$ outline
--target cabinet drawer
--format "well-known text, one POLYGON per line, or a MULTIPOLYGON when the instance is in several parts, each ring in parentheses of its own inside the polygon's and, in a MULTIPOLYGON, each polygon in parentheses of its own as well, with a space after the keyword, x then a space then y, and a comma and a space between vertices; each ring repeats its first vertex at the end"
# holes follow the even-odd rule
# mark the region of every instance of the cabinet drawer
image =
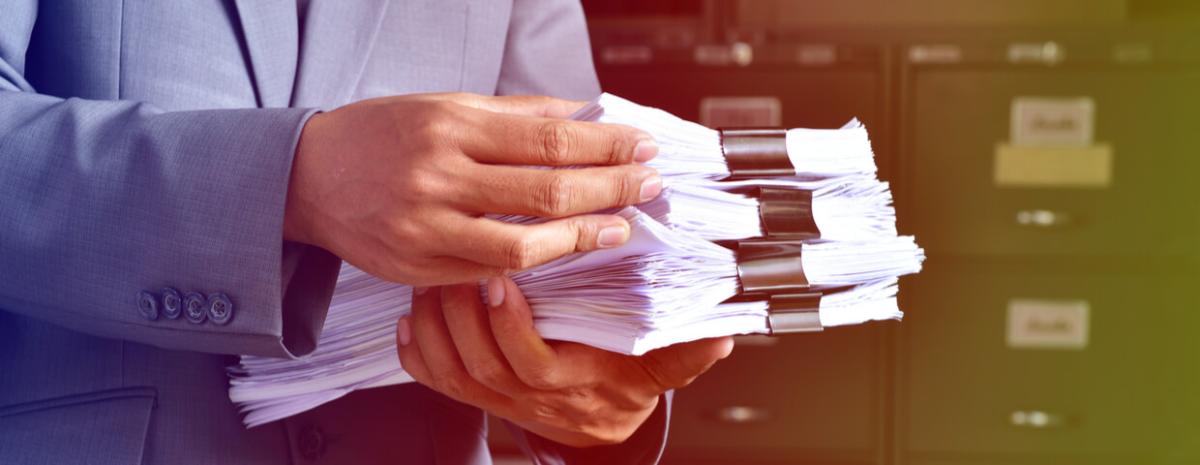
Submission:
POLYGON ((694 383, 676 393, 667 458, 684 464, 706 459, 745 463, 752 460, 833 460, 863 463, 872 459, 878 441, 880 381, 879 336, 887 323, 862 327, 832 328, 822 333, 789 335, 773 339, 777 344, 761 347, 738 344, 730 358, 722 361, 694 383))
MULTIPOLYGON (((1200 106, 1200 72, 1156 69, 1040 69, 997 66, 993 68, 960 66, 914 70, 909 87, 911 105, 907 146, 911 153, 908 203, 902 202, 900 218, 912 228, 931 255, 984 256, 1184 256, 1195 252, 1198 232, 1194 201, 1200 194, 1192 179, 1198 165, 1194 150, 1200 143, 1200 132, 1193 130, 1200 122, 1194 110, 1200 106), (1089 98, 1095 104, 1094 142, 1111 148, 1111 181, 1106 187, 1000 186, 995 182, 996 154, 1000 145, 1009 144, 1012 101, 1020 97, 1089 98)), ((1089 172, 1094 166, 1078 165, 1076 172, 1089 172)))
POLYGON ((901 424, 912 454, 979 454, 993 457, 1009 454, 1092 456, 1154 456, 1178 453, 1186 444, 1187 429, 1194 429, 1197 353, 1194 333, 1200 320, 1192 290, 1195 278, 1115 274, 1093 275, 1065 275, 1048 272, 993 273, 982 270, 930 268, 907 283, 907 316, 902 328, 906 361, 902 361, 906 418, 901 424), (1079 339, 1070 334, 1079 316, 1068 316, 1082 305, 1086 308, 1086 342, 1079 348, 1079 339), (1061 332, 1058 346, 1030 337, 1028 331, 1061 332), (1029 318, 1030 313, 1043 312, 1040 320, 1029 318))

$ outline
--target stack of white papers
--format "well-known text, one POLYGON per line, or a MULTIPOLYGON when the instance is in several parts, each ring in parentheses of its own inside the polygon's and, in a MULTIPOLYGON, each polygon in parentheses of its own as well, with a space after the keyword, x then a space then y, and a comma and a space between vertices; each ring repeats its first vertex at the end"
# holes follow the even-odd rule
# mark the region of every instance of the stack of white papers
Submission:
POLYGON ((858 241, 896 236, 896 219, 889 185, 870 177, 850 177, 817 184, 796 182, 754 186, 747 182, 741 183, 745 187, 739 192, 715 188, 707 183, 672 182, 658 198, 638 206, 641 210, 667 226, 692 233, 709 240, 733 240, 764 236, 768 233, 762 220, 771 199, 764 199, 762 188, 773 189, 777 192, 796 191, 810 198, 811 205, 807 211, 790 212, 800 220, 811 223, 813 229, 808 237, 813 239, 858 241), (811 189, 802 188, 797 185, 816 187, 811 189))
MULTIPOLYGON (((722 133, 606 94, 579 112, 575 118, 634 125, 653 134, 660 147, 659 156, 650 162, 665 178, 664 195, 646 204, 615 211, 631 223, 631 241, 620 247, 572 255, 511 275, 532 307, 537 329, 545 338, 581 343, 634 356, 668 345, 715 336, 811 330, 902 317, 896 301, 898 276, 919 272, 924 256, 912 237, 897 236, 889 186, 875 179, 875 166, 865 128, 856 122, 835 130, 790 129, 778 141, 794 171, 779 177, 726 180, 736 173, 725 160, 722 133)), ((410 310, 411 287, 382 281, 344 263, 317 351, 297 361, 247 356, 231 370, 231 399, 242 407, 248 427, 300 413, 358 389, 412 381, 403 371, 396 356, 395 322, 410 310)), ((511 222, 538 221, 532 218, 496 217, 511 222)))
MULTIPOLYGON (((642 106, 606 92, 572 115, 572 119, 626 125, 636 127, 652 135, 659 145, 659 154, 646 164, 657 169, 664 178, 722 180, 732 174, 724 156, 721 137, 718 131, 677 117, 660 109, 642 106)), ((793 166, 802 170, 796 177, 803 179, 823 179, 854 175, 874 175, 877 170, 867 131, 856 118, 839 129, 817 129, 795 128, 786 131, 787 155, 793 166)))

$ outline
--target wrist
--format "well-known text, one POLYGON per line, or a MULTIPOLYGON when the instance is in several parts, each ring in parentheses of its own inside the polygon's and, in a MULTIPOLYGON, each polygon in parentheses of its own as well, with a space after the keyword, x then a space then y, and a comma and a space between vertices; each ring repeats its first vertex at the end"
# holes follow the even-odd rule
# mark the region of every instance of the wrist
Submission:
POLYGON ((318 112, 306 120, 302 128, 294 151, 286 196, 283 223, 283 240, 322 246, 316 238, 314 223, 311 218, 316 206, 312 200, 313 181, 312 176, 315 169, 313 165, 319 155, 316 151, 317 127, 322 114, 318 112))

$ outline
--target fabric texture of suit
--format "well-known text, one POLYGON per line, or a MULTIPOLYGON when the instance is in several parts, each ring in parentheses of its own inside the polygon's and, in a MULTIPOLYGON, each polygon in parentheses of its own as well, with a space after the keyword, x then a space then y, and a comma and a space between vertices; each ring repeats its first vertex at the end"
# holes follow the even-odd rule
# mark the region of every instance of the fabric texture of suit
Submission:
MULTIPOLYGON (((310 0, 301 25, 294 0, 214 0, 179 2, 144 0, 0 0, 0 231, 0 464, 371 463, 382 458, 364 451, 363 438, 382 438, 376 428, 397 432, 386 449, 415 462, 487 462, 482 413, 416 385, 365 391, 297 418, 246 430, 228 399, 226 369, 239 353, 293 358, 313 351, 341 261, 323 249, 282 241, 282 215, 293 154, 302 126, 313 113, 367 98, 408 93, 459 91, 486 94, 545 94, 585 100, 599 93, 579 4, 563 1, 508 0, 310 0), (337 433, 302 442, 321 421, 337 433)), ((519 431, 518 437, 540 464, 585 461, 654 462, 665 440, 669 395, 653 418, 626 445, 580 452, 519 431)))

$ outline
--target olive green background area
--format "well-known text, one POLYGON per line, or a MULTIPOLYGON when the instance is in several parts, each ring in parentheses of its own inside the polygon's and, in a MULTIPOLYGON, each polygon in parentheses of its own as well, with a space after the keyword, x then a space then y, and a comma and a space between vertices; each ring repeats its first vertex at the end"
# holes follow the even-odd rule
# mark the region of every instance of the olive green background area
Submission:
POLYGON ((604 90, 698 120, 701 99, 715 96, 778 97, 785 127, 836 127, 855 115, 868 125, 883 177, 893 185, 902 233, 913 234, 929 254, 924 273, 901 280, 902 321, 829 329, 822 333, 740 341, 734 355, 678 395, 666 463, 1029 464, 1200 464, 1200 223, 1200 24, 1189 4, 1157 1, 1096 3, 1097 9, 1069 24, 1015 19, 981 24, 948 19, 939 27, 796 19, 798 6, 782 2, 763 10, 738 1, 730 11, 751 14, 689 35, 696 15, 710 15, 710 5, 661 9, 658 19, 631 21, 609 6, 590 26, 604 90), (996 145, 1009 142, 1012 100, 1028 97, 1089 97, 1095 102, 1095 141, 1113 147, 1113 182, 1104 188, 997 186, 993 174, 996 145), (1088 343, 1083 349, 1015 348, 1007 345, 1008 306, 1016 299, 1088 302, 1088 343), (752 45, 755 59, 746 66, 697 64, 688 45, 731 38, 752 45), (649 43, 654 58, 639 62, 604 62, 605 48, 649 43), (1047 60, 1013 60, 1011 49, 1052 43, 1062 54, 1047 60), (797 50, 813 45, 835 50, 836 60, 817 64, 797 62, 797 50), (1019 222, 1018 216, 1029 211, 1048 211, 1061 221, 1047 227, 1019 222))

